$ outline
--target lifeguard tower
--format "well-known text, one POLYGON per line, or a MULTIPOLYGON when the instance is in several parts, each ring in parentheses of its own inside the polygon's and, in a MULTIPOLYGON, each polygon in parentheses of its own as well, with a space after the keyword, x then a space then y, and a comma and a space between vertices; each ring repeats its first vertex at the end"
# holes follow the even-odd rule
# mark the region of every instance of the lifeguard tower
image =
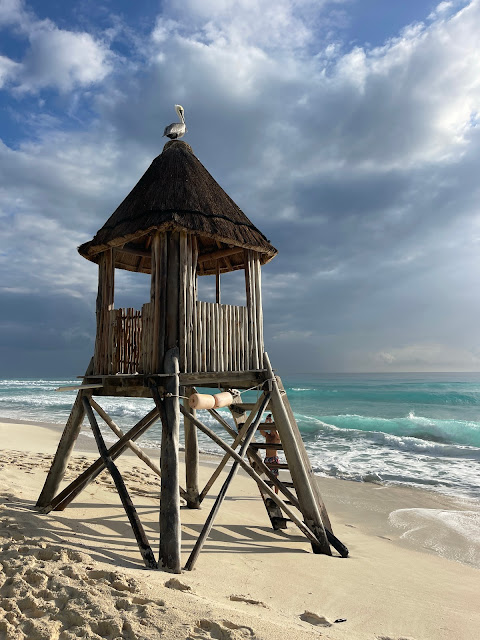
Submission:
MULTIPOLYGON (((141 179, 92 240, 78 247, 82 256, 98 265, 97 327, 94 355, 81 384, 37 505, 42 512, 64 509, 105 467, 111 473, 131 524, 147 568, 159 567, 175 573, 181 572, 181 540, 180 497, 184 498, 189 508, 199 508, 229 458, 234 461, 185 568, 192 569, 235 472, 240 466, 256 481, 274 529, 285 528, 287 520, 293 521, 311 543, 314 553, 331 554, 330 544, 344 557, 349 550, 335 537, 315 480, 301 436, 280 378, 274 374, 264 347, 261 282, 261 267, 278 253, 202 165, 186 142, 175 140, 167 142, 162 152, 153 162, 141 179), (128 446, 160 476, 160 554, 158 564, 121 476, 114 461, 128 446), (99 448, 100 458, 59 494, 59 488, 85 415, 89 420, 99 448), (103 396, 150 397, 153 401, 153 409, 124 435, 98 403, 103 396), (150 299, 139 309, 116 309, 114 305, 116 268, 151 275, 150 299), (233 441, 222 439, 201 421, 200 415, 186 400, 203 387, 218 387, 221 407, 228 403, 235 428, 220 415, 208 396, 206 406, 233 441), (205 487, 199 489, 197 428, 205 433, 227 452, 205 487), (286 464, 266 464, 259 453, 266 445, 254 439, 264 412, 270 411, 282 442, 274 447, 284 451, 286 464), (221 304, 221 275, 238 269, 245 272, 245 306, 221 304), (162 429, 160 467, 143 453, 134 442, 160 418, 162 429), (216 302, 198 301, 197 278, 207 275, 216 276, 216 302), (178 456, 180 416, 184 414, 186 483, 180 487, 178 456), (94 411, 117 433, 119 440, 107 450, 94 411), (241 403, 241 391, 254 388, 259 389, 259 400, 253 404, 241 403), (280 480, 271 470, 283 468, 292 478, 280 480)), ((201 407, 206 396, 196 395, 201 407)))

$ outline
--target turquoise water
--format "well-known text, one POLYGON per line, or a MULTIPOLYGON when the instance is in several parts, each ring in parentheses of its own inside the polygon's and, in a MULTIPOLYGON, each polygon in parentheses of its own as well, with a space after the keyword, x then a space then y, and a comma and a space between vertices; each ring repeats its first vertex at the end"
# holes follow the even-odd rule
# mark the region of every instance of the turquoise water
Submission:
MULTIPOLYGON (((314 469, 318 474, 367 482, 371 481, 420 487, 466 498, 480 498, 480 374, 450 374, 308 374, 284 376, 283 381, 314 469)), ((75 394, 53 392, 58 385, 75 384, 76 380, 2 380, 0 384, 0 416, 17 419, 64 423, 68 416, 75 394)), ((104 398, 100 402, 121 427, 130 427, 152 407, 152 400, 124 398, 104 398)), ((160 435, 159 427, 153 427, 144 439, 145 444, 159 447, 160 435)), ((200 443, 203 450, 211 453, 220 451, 201 434, 200 443)), ((201 412, 200 419, 217 430, 217 424, 207 412, 201 412)), ((255 399, 255 392, 247 392, 244 400, 255 399)))

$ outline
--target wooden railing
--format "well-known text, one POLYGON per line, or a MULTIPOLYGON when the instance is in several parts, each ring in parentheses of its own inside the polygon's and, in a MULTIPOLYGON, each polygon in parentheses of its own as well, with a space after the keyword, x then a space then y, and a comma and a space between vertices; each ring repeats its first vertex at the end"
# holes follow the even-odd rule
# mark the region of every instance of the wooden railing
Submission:
POLYGON ((249 345, 246 307, 203 302, 197 301, 193 321, 192 340, 193 338, 192 361, 187 363, 188 370, 201 372, 242 371, 250 368, 249 345))
MULTIPOLYGON (((191 343, 188 348, 183 350, 185 360, 181 364, 181 370, 187 372, 213 372, 250 370, 258 368, 263 350, 263 343, 259 336, 252 338, 253 327, 249 321, 248 309, 243 306, 224 305, 197 301, 193 311, 192 325, 186 330, 186 341, 191 343)), ((104 370, 111 374, 153 373, 154 339, 154 317, 152 304, 144 304, 141 312, 132 308, 109 310, 109 345, 105 356, 106 360, 104 370)))
POLYGON ((111 327, 110 338, 110 359, 111 373, 123 373, 132 374, 138 371, 140 359, 142 351, 142 313, 132 308, 125 309, 122 308, 109 311, 111 327))

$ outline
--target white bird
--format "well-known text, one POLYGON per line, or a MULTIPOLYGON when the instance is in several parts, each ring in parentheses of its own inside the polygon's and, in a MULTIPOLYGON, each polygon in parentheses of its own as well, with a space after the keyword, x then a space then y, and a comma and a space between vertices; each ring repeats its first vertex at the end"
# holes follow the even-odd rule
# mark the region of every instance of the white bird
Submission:
POLYGON ((175 109, 179 118, 182 121, 179 123, 173 123, 167 126, 164 131, 163 137, 168 137, 172 139, 177 139, 183 137, 187 131, 185 123, 184 114, 184 108, 180 105, 175 105, 175 109))

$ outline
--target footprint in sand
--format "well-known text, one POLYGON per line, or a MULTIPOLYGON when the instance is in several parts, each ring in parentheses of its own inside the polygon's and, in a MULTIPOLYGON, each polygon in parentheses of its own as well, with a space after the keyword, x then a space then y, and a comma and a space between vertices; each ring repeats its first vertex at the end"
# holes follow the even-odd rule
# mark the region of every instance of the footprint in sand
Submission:
POLYGON ((177 590, 182 591, 187 591, 192 590, 190 586, 181 582, 181 581, 176 578, 171 578, 171 579, 164 583, 164 586, 168 588, 177 590))
POLYGON ((232 601, 237 601, 244 602, 248 604, 257 605, 262 607, 267 608, 267 606, 264 602, 257 600, 241 595, 232 594, 229 598, 232 601))
POLYGON ((323 616, 317 614, 306 610, 303 614, 299 615, 300 619, 312 625, 316 626, 329 627, 333 625, 328 619, 323 616))
POLYGON ((254 640, 256 637, 252 628, 246 626, 238 625, 227 620, 223 620, 218 622, 212 620, 202 619, 196 623, 196 626, 192 629, 191 633, 186 640, 203 640, 207 639, 222 640, 240 640, 247 639, 254 640))
POLYGON ((401 637, 385 636, 378 636, 377 635, 376 640, 414 640, 414 639, 410 637, 406 637, 402 636, 401 637))

